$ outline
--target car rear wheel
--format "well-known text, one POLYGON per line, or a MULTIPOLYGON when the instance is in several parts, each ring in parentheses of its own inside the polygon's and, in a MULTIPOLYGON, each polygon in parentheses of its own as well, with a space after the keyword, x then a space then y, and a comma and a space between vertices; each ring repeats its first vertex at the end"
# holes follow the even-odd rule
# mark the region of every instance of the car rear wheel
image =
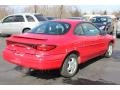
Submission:
POLYGON ((105 57, 109 57, 108 58, 112 56, 113 50, 113 45, 114 44, 110 43, 107 50, 105 54, 105 57))
POLYGON ((30 30, 32 29, 29 28, 25 28, 27 29, 24 29, 22 33, 25 33, 29 31, 30 30))
POLYGON ((67 57, 65 60, 61 69, 61 72, 60 72, 62 76, 67 77, 71 77, 75 75, 77 71, 78 67, 78 56, 75 54, 71 54, 68 56, 67 57))

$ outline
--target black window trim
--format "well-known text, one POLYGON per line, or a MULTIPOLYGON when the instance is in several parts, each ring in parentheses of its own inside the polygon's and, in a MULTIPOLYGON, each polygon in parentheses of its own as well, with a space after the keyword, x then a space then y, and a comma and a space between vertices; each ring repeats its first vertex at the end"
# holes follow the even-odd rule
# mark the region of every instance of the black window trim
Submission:
POLYGON ((24 16, 22 15, 14 15, 14 17, 19 16, 21 16, 23 19, 24 20, 20 22, 25 22, 24 16))
POLYGON ((25 15, 25 17, 28 23, 29 22, 31 21, 28 21, 28 20, 27 16, 32 17, 34 21, 31 22, 34 22, 35 22, 35 20, 33 16, 29 15, 25 15))
MULTIPOLYGON (((78 36, 84 36, 84 34, 82 35, 83 34, 79 35, 80 34, 75 34, 75 31, 78 26, 81 25, 82 28, 81 22, 79 23, 75 26, 75 27, 73 31, 73 34, 78 36)), ((83 30, 83 28, 81 29, 83 30)), ((82 23, 83 23, 83 22, 82 21, 82 23)), ((84 32, 85 31, 83 31, 83 32, 84 32)))
MULTIPOLYGON (((71 28, 71 24, 67 22, 61 21, 63 22, 59 21, 45 21, 48 22, 52 22, 61 23, 65 23, 69 25, 68 31, 62 34, 45 34, 48 35, 66 35, 68 32, 69 34, 69 32, 71 28)), ((43 34, 41 33, 33 33, 36 34, 43 34)), ((30 33, 32 32, 27 32, 30 33)))
POLYGON ((5 17, 2 21, 2 23, 15 23, 17 21, 9 22, 4 22, 4 20, 10 17, 14 17, 15 18, 16 16, 20 16, 23 17, 23 21, 21 22, 25 22, 24 16, 22 15, 13 15, 5 17))
POLYGON ((10 16, 8 16, 3 19, 2 22, 3 23, 13 23, 11 22, 4 22, 4 20, 10 17, 14 17, 14 15, 10 16))

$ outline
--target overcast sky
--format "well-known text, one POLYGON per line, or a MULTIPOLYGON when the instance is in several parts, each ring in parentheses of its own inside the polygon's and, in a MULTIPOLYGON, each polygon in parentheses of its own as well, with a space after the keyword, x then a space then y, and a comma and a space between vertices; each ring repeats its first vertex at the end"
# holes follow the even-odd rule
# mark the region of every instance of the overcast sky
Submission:
POLYGON ((96 11, 102 11, 107 10, 108 12, 119 11, 120 11, 120 5, 81 5, 77 7, 79 8, 84 12, 85 11, 89 12, 96 11))
MULTIPOLYGON (((83 12, 88 12, 89 13, 93 11, 102 11, 107 10, 109 12, 116 11, 120 11, 120 5, 73 5, 82 11, 83 12)), ((12 7, 16 13, 19 13, 23 11, 24 7, 28 6, 26 5, 10 5, 11 9, 12 7)))

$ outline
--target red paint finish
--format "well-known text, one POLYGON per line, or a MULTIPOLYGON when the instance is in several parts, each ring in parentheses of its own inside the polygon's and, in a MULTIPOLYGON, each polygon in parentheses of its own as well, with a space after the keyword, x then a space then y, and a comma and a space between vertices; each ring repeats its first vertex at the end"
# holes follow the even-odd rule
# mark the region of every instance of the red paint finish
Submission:
POLYGON ((60 35, 53 35, 37 34, 27 33, 15 36, 13 36, 9 37, 6 41, 7 45, 3 52, 3 55, 4 59, 12 63, 29 68, 44 70, 46 70, 60 68, 62 65, 66 56, 71 52, 73 51, 77 51, 79 53, 80 57, 79 61, 77 62, 81 63, 85 62, 92 58, 99 56, 105 53, 107 49, 108 45, 111 41, 114 43, 114 40, 112 36, 108 35, 87 36, 79 35, 79 36, 74 34, 73 31, 74 33, 75 28, 78 23, 82 23, 84 21, 70 20, 55 20, 58 22, 65 22, 70 24, 71 25, 69 30, 66 34, 60 35))

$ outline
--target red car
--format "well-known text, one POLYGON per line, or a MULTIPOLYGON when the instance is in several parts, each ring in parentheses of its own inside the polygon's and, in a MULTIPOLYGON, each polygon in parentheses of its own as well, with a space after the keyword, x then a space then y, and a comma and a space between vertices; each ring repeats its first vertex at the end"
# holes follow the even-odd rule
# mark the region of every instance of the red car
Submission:
POLYGON ((111 57, 113 49, 114 40, 112 36, 105 33, 105 31, 102 31, 97 28, 92 24, 88 22, 76 20, 69 20, 65 19, 63 20, 57 20, 44 22, 44 23, 36 27, 30 31, 21 35, 14 35, 10 37, 6 40, 7 45, 3 52, 3 55, 4 59, 12 63, 28 68, 34 69, 43 70, 60 69, 60 72, 62 76, 66 77, 70 77, 76 74, 78 67, 78 65, 98 56, 104 55, 107 57, 111 57))

